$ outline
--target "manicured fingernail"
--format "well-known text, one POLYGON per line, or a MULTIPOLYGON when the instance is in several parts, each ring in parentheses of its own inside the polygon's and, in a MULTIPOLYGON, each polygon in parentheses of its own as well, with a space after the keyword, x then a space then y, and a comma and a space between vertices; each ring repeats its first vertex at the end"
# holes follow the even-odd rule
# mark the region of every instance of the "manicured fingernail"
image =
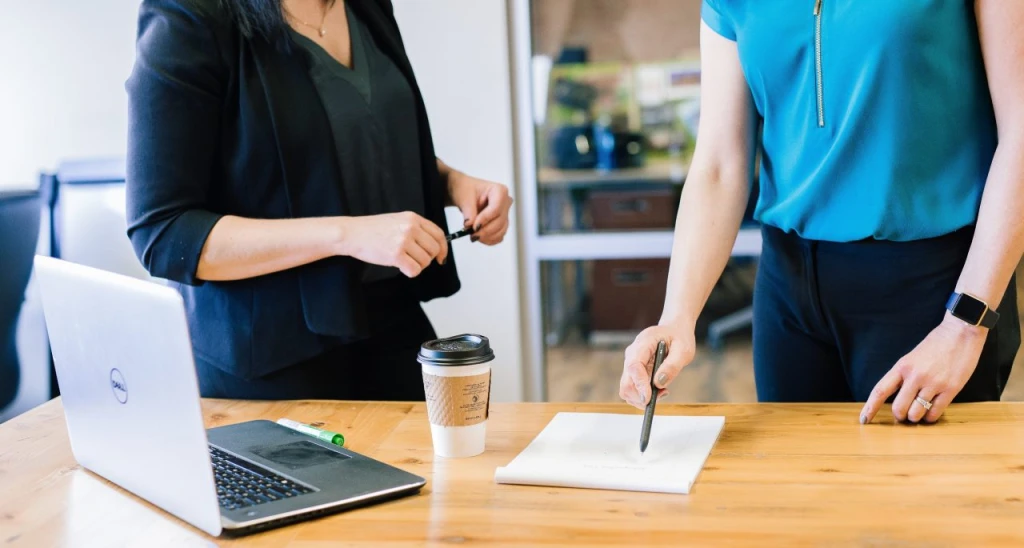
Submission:
POLYGON ((860 424, 862 424, 862 425, 867 423, 867 419, 866 415, 862 414, 860 416, 860 424))
POLYGON ((667 375, 664 373, 659 373, 657 377, 656 382, 658 385, 663 387, 667 381, 667 375))
POLYGON ((474 228, 476 231, 480 230, 482 226, 482 224, 478 223, 474 228))

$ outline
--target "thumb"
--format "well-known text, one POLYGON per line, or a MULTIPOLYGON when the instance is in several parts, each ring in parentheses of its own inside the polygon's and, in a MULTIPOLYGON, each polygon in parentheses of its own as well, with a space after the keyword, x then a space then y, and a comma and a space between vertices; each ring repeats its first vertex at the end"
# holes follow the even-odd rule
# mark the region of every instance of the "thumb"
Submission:
POLYGON ((658 388, 663 389, 667 387, 675 378, 679 373, 692 359, 694 352, 693 346, 682 340, 676 339, 671 341, 668 352, 663 362, 655 374, 654 379, 655 384, 658 388))
POLYGON ((479 207, 475 198, 471 200, 463 200, 463 203, 459 204, 458 207, 464 218, 464 227, 475 226, 474 224, 479 213, 479 207))

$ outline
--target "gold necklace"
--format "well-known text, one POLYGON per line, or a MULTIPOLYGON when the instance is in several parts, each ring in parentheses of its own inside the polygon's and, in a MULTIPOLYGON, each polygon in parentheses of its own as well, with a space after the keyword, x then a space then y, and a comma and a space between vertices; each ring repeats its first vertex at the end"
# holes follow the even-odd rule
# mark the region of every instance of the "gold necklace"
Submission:
POLYGON ((287 8, 282 7, 287 15, 294 20, 303 25, 316 30, 321 38, 325 36, 327 32, 325 25, 326 15, 334 4, 334 2, 330 2, 330 5, 327 5, 323 8, 321 21, 319 27, 306 22, 293 15, 287 8))

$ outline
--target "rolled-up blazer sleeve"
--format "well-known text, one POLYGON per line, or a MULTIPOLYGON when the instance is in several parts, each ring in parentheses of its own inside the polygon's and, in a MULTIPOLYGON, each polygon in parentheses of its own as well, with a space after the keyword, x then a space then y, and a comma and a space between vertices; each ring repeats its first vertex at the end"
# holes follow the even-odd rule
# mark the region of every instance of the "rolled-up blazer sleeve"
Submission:
POLYGON ((195 275, 207 236, 223 214, 214 211, 210 202, 211 188, 219 174, 218 147, 221 130, 221 111, 228 75, 215 32, 216 26, 203 5, 216 3, 197 0, 145 0, 140 7, 136 61, 126 85, 129 102, 129 127, 127 161, 127 232, 139 259, 153 276, 191 285, 203 283, 195 275))

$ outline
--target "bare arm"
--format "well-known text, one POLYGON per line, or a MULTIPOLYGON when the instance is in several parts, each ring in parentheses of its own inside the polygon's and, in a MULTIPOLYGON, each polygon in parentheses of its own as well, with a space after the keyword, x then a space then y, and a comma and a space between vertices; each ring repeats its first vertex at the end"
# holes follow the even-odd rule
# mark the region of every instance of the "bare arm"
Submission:
POLYGON ((1024 3, 980 0, 976 7, 983 54, 997 122, 998 144, 985 187, 973 241, 956 290, 974 295, 995 307, 1001 300, 1013 273, 1024 252, 1024 104, 1019 91, 1024 88, 1024 36, 1018 31, 1024 23, 1024 3))
POLYGON ((650 365, 659 340, 667 341, 669 351, 656 379, 656 386, 663 390, 692 359, 695 351, 694 330, 697 318, 730 256, 749 197, 756 137, 756 110, 740 64, 736 43, 719 35, 701 22, 701 117, 695 153, 683 191, 676 224, 665 304, 659 325, 645 330, 626 351, 623 375, 620 382, 620 397, 641 409, 650 397, 650 365))
POLYGON ((741 69, 736 43, 721 37, 702 23, 701 34, 702 75, 701 90, 701 117, 693 160, 683 188, 676 224, 665 306, 660 323, 680 325, 692 330, 698 316, 729 259, 749 199, 756 134, 756 115, 749 89, 741 69))
POLYGON ((339 254, 340 224, 336 218, 324 218, 260 220, 225 215, 212 229, 202 249, 196 274, 199 279, 209 281, 245 279, 296 267, 339 254))
POLYGON ((453 174, 457 174, 458 172, 449 166, 439 158, 436 158, 436 162, 441 181, 445 186, 447 190, 445 198, 445 206, 451 206, 455 205, 451 200, 451 188, 450 186, 453 174))
MULTIPOLYGON (((975 5, 982 52, 997 124, 998 143, 986 181, 972 243, 956 287, 957 291, 971 294, 995 307, 1000 303, 1014 271, 1024 252, 1024 102, 1019 95, 1024 83, 1024 36, 1018 31, 1024 23, 1024 3, 987 0, 978 0, 975 5)), ((910 352, 901 358, 876 385, 861 412, 861 423, 871 422, 890 395, 895 394, 891 412, 897 420, 936 422, 966 384, 978 365, 987 336, 986 328, 969 325, 947 313, 940 324, 910 352), (916 398, 931 404, 927 407, 918 404, 916 398)), ((1014 321, 1008 317, 999 322, 1014 321)))
POLYGON ((351 256, 368 263, 396 267, 408 277, 416 277, 434 260, 443 264, 448 256, 448 245, 440 228, 420 216, 409 212, 359 217, 337 217, 265 220, 223 216, 212 229, 202 248, 196 275, 200 280, 219 281, 246 279, 299 266, 333 256, 351 256))

